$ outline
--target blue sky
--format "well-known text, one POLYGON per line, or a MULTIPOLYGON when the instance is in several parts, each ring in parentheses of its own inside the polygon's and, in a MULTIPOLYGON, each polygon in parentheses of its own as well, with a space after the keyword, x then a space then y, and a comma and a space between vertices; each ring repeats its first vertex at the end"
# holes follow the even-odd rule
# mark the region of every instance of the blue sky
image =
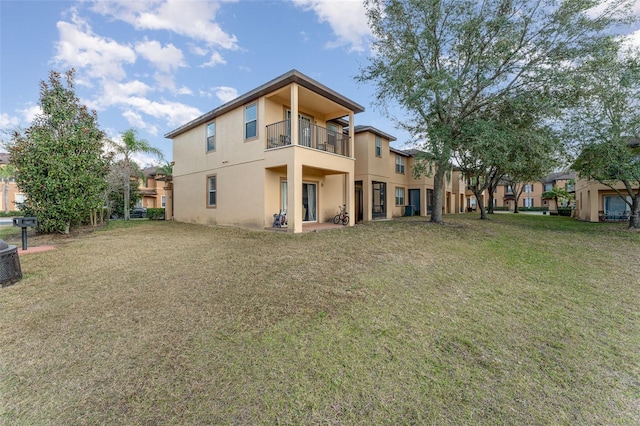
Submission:
MULTIPOLYGON (((0 1, 0 128, 28 127, 38 108, 39 82, 47 79, 51 69, 63 72, 73 67, 77 70, 76 91, 82 102, 97 112, 100 126, 114 140, 127 128, 136 128, 139 136, 162 150, 171 161, 171 141, 162 137, 165 133, 210 110, 294 68, 364 106, 367 111, 356 116, 356 124, 372 125, 398 137, 398 146, 408 140, 408 135, 401 134, 373 105, 373 87, 356 84, 354 78, 367 63, 369 54, 368 43, 370 35, 361 0, 324 1, 308 0, 284 1, 83 1, 0 1)), ((151 159, 140 158, 143 163, 151 159)))
MULTIPOLYGON (((38 109, 39 82, 48 78, 50 70, 65 71, 73 67, 77 70, 76 91, 82 102, 98 112, 99 125, 115 141, 128 128, 136 129, 139 136, 163 151, 168 161, 172 158, 171 141, 162 137, 165 133, 210 110, 294 68, 364 106, 367 111, 355 116, 356 124, 372 125, 398 138, 395 147, 402 147, 409 139, 409 135, 399 130, 374 107, 374 89, 372 85, 360 85, 353 79, 368 62, 370 34, 361 0, 300 0, 278 1, 218 0, 205 2, 194 0, 20 1, 0 0, 0 129, 27 128, 38 109)), ((153 159, 140 157, 141 166, 149 164, 153 159)), ((636 0, 635 12, 640 11, 640 0, 636 0)))

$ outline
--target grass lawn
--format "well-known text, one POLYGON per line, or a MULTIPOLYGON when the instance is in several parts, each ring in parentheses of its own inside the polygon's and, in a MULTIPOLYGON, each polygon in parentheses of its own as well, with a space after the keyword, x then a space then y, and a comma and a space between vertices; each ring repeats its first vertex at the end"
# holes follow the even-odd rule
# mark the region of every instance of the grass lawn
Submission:
POLYGON ((298 235, 153 221, 113 222, 108 229, 70 237, 30 237, 29 245, 56 243, 57 250, 20 256, 24 279, 0 292, 0 423, 9 424, 640 424, 640 233, 626 230, 625 225, 581 223, 564 217, 501 214, 480 222, 475 215, 445 216, 446 226, 431 225, 418 217, 365 224, 350 228, 298 235))

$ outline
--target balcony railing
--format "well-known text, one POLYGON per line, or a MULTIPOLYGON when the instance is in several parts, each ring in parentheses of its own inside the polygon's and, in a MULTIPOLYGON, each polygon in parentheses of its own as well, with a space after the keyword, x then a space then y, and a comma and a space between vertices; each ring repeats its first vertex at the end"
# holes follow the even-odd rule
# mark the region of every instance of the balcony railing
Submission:
MULTIPOLYGON (((299 127, 298 138, 298 142, 299 146, 305 146, 314 149, 349 157, 349 136, 341 133, 337 132, 315 125, 301 118, 298 122, 299 127)), ((290 120, 286 120, 266 126, 266 149, 278 148, 292 144, 291 131, 291 124, 290 120)))

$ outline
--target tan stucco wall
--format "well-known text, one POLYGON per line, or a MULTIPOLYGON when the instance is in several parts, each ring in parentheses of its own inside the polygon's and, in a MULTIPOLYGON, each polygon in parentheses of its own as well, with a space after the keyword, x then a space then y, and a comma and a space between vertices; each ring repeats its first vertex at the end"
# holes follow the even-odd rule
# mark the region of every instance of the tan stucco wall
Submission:
MULTIPOLYGON (((599 222, 599 212, 604 210, 604 196, 615 196, 619 195, 614 190, 607 186, 594 181, 590 181, 577 177, 575 184, 575 195, 576 201, 574 214, 576 218, 586 221, 599 222)), ((626 195, 626 189, 622 183, 619 183, 614 187, 626 195)))
POLYGON ((174 218, 179 221, 212 225, 234 225, 252 228, 272 227, 274 214, 279 213, 282 204, 281 183, 285 179, 288 184, 288 218, 290 231, 301 232, 303 223, 302 188, 303 183, 317 184, 317 221, 322 222, 333 218, 337 211, 338 205, 347 204, 348 212, 353 210, 353 195, 354 160, 344 156, 295 145, 297 133, 292 123, 292 145, 266 149, 266 125, 285 121, 287 109, 296 108, 298 112, 312 117, 314 124, 326 127, 327 115, 308 108, 290 107, 292 100, 290 96, 298 90, 285 90, 258 100, 258 136, 251 140, 244 141, 244 111, 245 105, 216 118, 216 149, 212 152, 206 152, 206 123, 174 138, 173 194, 174 198, 174 218), (207 177, 214 174, 217 178, 217 206, 213 208, 207 207, 207 177))
MULTIPOLYGON (((381 137, 381 157, 376 157, 375 152, 375 145, 376 135, 368 131, 357 133, 355 139, 356 167, 356 181, 362 181, 363 201, 363 221, 373 220, 372 211, 373 198, 372 189, 373 182, 386 182, 386 195, 385 199, 386 211, 386 218, 398 217, 405 215, 405 206, 409 204, 409 190, 420 190, 420 216, 427 216, 427 189, 433 190, 433 176, 413 177, 414 158, 400 154, 390 150, 390 143, 388 139, 381 137), (396 172, 396 156, 404 157, 405 170, 404 174, 396 172), (404 205, 395 205, 396 188, 402 188, 404 192, 404 205)), ((451 191, 449 182, 449 197, 451 197, 451 191)))

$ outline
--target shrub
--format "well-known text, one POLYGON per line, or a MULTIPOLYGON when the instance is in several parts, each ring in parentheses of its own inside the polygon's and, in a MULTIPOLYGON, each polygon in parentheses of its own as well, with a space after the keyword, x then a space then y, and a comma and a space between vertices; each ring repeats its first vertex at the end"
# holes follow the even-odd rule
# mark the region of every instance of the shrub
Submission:
POLYGON ((165 218, 165 209, 163 208, 149 208, 147 209, 147 213, 146 215, 148 219, 153 220, 164 220, 165 218))
POLYGON ((572 212, 572 208, 558 208, 557 211, 559 216, 571 216, 572 212))
POLYGON ((0 211, 0 217, 8 217, 25 216, 24 212, 17 210, 15 211, 10 211, 7 213, 3 212, 5 211, 0 211))
POLYGON ((548 211, 548 207, 519 207, 518 210, 521 211, 548 211))

